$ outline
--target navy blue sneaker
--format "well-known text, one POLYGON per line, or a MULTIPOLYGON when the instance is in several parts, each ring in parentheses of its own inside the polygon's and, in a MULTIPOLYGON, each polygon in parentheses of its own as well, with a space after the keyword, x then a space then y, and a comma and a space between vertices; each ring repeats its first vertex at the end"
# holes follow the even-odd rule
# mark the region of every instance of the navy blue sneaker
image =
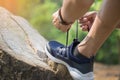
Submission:
POLYGON ((75 40, 71 45, 67 47, 60 43, 56 41, 52 41, 48 42, 48 43, 45 48, 46 53, 48 57, 52 60, 57 63, 60 63, 66 66, 70 74, 74 80, 94 80, 93 73, 93 58, 86 58, 86 57, 81 55, 81 57, 82 57, 84 58, 80 59, 74 56, 73 53, 73 52, 75 48, 79 43, 79 41, 75 40))

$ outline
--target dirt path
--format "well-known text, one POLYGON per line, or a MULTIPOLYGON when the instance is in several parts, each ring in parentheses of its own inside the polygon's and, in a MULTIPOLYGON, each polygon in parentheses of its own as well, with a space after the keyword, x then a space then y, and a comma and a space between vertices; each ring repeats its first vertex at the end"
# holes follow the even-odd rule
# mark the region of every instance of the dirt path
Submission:
POLYGON ((94 71, 95 75, 95 80, 120 80, 119 78, 120 76, 120 65, 104 65, 99 63, 95 63, 94 69, 95 67, 94 71))

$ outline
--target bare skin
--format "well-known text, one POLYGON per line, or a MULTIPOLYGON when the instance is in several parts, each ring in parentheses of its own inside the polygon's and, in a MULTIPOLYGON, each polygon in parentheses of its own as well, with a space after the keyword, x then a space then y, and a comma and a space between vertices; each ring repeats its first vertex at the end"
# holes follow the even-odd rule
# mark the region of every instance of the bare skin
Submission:
POLYGON ((89 31, 91 29, 91 25, 92 26, 96 16, 97 12, 95 11, 90 11, 92 12, 88 12, 77 21, 80 23, 80 26, 83 31, 89 31))
MULTIPOLYGON (((85 15, 78 20, 81 25, 80 26, 83 31, 89 31, 90 30, 92 26, 94 21, 97 14, 97 11, 90 11, 92 12, 87 12, 85 15)), ((119 24, 117 24, 116 28, 119 29, 120 29, 120 21, 119 24)))
MULTIPOLYGON (((111 33, 115 28, 115 25, 116 27, 118 23, 119 25, 120 19, 120 4, 119 6, 120 0, 103 0, 103 3, 100 10, 97 15, 94 22, 93 23, 91 28, 85 39, 77 46, 79 47, 77 47, 80 53, 81 54, 89 58, 92 56, 94 56, 104 42, 109 36, 111 33)), ((63 5, 61 9, 61 13, 63 18, 66 22, 70 22, 73 21, 73 22, 83 16, 89 9, 93 2, 93 0, 64 0, 63 3, 63 5)), ((70 30, 71 25, 63 25, 59 24, 58 18, 57 15, 59 14, 55 13, 57 14, 53 15, 53 24, 59 29, 64 32, 66 32, 69 28, 70 30)))

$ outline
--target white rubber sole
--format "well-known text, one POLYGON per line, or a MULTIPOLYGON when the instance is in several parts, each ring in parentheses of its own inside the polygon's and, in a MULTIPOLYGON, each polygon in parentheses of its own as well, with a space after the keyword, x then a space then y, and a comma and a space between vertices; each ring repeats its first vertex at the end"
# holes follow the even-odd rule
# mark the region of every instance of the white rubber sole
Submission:
POLYGON ((66 66, 70 74, 74 80, 94 80, 93 73, 94 72, 90 72, 86 74, 83 74, 78 70, 77 69, 70 66, 66 63, 63 61, 52 56, 48 51, 45 45, 45 51, 48 57, 55 62, 58 63, 62 64, 66 66))

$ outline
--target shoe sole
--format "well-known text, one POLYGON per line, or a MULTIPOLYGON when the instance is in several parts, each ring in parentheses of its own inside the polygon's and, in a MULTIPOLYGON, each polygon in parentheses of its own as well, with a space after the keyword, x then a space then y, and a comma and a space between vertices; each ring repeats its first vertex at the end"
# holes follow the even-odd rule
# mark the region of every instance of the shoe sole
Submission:
POLYGON ((57 63, 58 63, 62 64, 66 66, 70 74, 74 80, 94 80, 93 76, 93 72, 90 72, 86 74, 82 74, 80 71, 75 68, 72 67, 68 64, 63 61, 52 56, 48 51, 45 45, 45 51, 47 56, 53 61, 57 63))

